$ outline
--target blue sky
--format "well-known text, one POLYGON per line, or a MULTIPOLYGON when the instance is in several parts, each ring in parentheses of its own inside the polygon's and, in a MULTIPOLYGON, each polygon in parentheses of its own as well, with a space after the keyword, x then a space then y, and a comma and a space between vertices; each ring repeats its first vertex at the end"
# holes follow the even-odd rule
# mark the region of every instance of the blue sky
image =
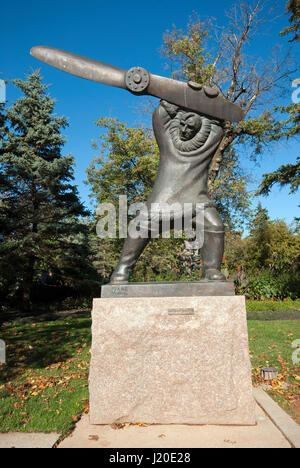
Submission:
MULTIPOLYGON (((76 161, 75 179, 82 200, 89 206, 89 187, 84 184, 85 171, 94 156, 89 140, 98 138, 99 131, 93 122, 104 116, 118 117, 122 121, 127 121, 132 125, 151 122, 139 110, 139 106, 143 99, 132 95, 126 91, 81 79, 57 70, 38 61, 29 55, 30 48, 36 45, 45 45, 55 47, 99 60, 126 69, 138 65, 142 66, 152 73, 166 76, 170 76, 159 50, 163 41, 163 34, 175 24, 179 28, 185 28, 190 15, 195 11, 203 18, 215 17, 220 25, 226 25, 225 9, 231 4, 231 0, 217 0, 209 2, 200 0, 149 0, 145 2, 134 0, 115 0, 110 2, 99 0, 87 0, 83 2, 66 0, 43 2, 35 0, 15 0, 1 5, 0 51, 2 79, 23 78, 34 69, 40 68, 45 82, 51 84, 50 94, 57 99, 56 114, 67 116, 70 126, 64 131, 67 141, 63 153, 72 153, 76 161)), ((278 145, 264 154, 259 166, 249 163, 246 151, 242 158, 243 166, 254 180, 248 187, 252 190, 256 189, 263 173, 272 171, 282 164, 289 162, 294 163, 299 152, 298 142, 278 145)), ((299 215, 299 194, 289 195, 288 189, 273 188, 270 197, 261 199, 263 206, 268 208, 271 218, 283 218, 292 223, 294 217, 299 215)), ((257 38, 250 50, 251 54, 267 58, 275 41, 284 46, 288 41, 279 37, 279 33, 287 24, 288 17, 283 14, 270 25, 264 36, 257 38)), ((11 104, 19 95, 13 85, 9 84, 6 89, 7 101, 11 104)), ((284 13, 286 0, 275 1, 284 13)), ((291 99, 287 97, 283 103, 289 103, 291 99)), ((255 206, 259 199, 255 199, 255 206)))

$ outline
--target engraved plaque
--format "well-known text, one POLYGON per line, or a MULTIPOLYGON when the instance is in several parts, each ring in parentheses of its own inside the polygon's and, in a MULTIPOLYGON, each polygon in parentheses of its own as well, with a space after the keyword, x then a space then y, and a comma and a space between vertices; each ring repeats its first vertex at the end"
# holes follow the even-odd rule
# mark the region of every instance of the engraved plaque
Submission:
POLYGON ((128 295, 128 289, 124 286, 113 287, 113 296, 122 297, 127 297, 128 295))
POLYGON ((192 308, 179 308, 177 309, 168 309, 168 314, 171 315, 194 315, 194 309, 192 308))

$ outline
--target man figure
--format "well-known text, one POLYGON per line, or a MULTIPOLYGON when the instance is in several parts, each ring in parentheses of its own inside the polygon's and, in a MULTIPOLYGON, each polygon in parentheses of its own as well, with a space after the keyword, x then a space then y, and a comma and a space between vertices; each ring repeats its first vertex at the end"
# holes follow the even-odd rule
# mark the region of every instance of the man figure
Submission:
MULTIPOLYGON (((196 221, 196 205, 200 203, 204 211, 204 240, 202 249, 203 273, 203 278, 212 281, 224 281, 225 277, 220 271, 221 264, 224 248, 224 226, 218 214, 214 204, 207 195, 207 185, 209 165, 223 135, 223 129, 220 121, 211 118, 204 115, 182 109, 166 101, 162 101, 153 114, 153 128, 160 152, 160 161, 158 173, 153 189, 146 203, 149 213, 154 203, 162 206, 178 204, 182 206, 187 203, 192 205, 192 212, 193 220, 196 221)), ((135 232, 129 227, 128 233, 119 262, 111 278, 111 283, 118 283, 127 282, 133 267, 149 241, 150 219, 147 215, 140 224, 140 237, 136 238, 135 232)), ((174 213, 172 221, 176 221, 176 213, 174 213)), ((161 225, 161 219, 157 222, 161 225)))

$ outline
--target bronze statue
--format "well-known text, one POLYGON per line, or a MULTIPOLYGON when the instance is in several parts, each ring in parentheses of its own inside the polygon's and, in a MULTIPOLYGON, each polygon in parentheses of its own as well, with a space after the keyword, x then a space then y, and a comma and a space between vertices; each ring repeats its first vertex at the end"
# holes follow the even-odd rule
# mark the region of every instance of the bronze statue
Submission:
MULTIPOLYGON (((83 78, 126 89, 137 95, 147 94, 162 98, 153 115, 153 128, 160 152, 160 162, 158 174, 152 191, 146 203, 147 214, 139 213, 139 236, 134 235, 130 227, 118 265, 111 278, 111 283, 126 283, 135 264, 148 242, 152 228, 150 216, 153 212, 153 206, 158 207, 158 212, 154 214, 157 230, 162 230, 164 211, 164 206, 189 204, 191 208, 191 216, 195 225, 197 206, 201 206, 203 213, 203 224, 204 236, 202 249, 203 271, 203 279, 210 281, 224 281, 225 277, 220 271, 224 245, 224 227, 213 202, 208 198, 207 189, 208 169, 213 156, 223 136, 222 122, 226 120, 237 121, 242 120, 242 110, 236 105, 219 96, 216 89, 200 85, 193 82, 185 83, 151 74, 141 67, 135 67, 127 71, 90 59, 49 47, 37 46, 30 51, 33 56, 59 69, 83 78)), ((183 217, 180 209, 178 214, 174 213, 171 220, 174 225, 177 217, 183 217)))
MULTIPOLYGON (((192 216, 195 215, 196 203, 204 209, 204 243, 202 249, 203 271, 203 278, 209 280, 225 280, 224 275, 220 272, 220 268, 224 247, 224 226, 212 201, 207 196, 207 184, 208 168, 214 153, 219 144, 223 134, 221 122, 200 114, 184 110, 165 101, 162 101, 153 114, 153 128, 160 152, 160 162, 158 174, 154 184, 153 190, 146 203, 148 207, 148 213, 151 213, 151 205, 158 204, 161 208, 160 213, 162 217, 164 204, 168 205, 189 203, 193 204, 192 216)), ((111 278, 111 282, 116 283, 128 281, 130 273, 140 255, 149 241, 150 235, 150 219, 146 217, 140 221, 140 238, 135 238, 129 230, 118 265, 111 278)), ((176 213, 172 219, 175 221, 176 213)), ((183 216, 181 210, 179 216, 183 216)), ((161 228, 161 218, 159 222, 161 228)))

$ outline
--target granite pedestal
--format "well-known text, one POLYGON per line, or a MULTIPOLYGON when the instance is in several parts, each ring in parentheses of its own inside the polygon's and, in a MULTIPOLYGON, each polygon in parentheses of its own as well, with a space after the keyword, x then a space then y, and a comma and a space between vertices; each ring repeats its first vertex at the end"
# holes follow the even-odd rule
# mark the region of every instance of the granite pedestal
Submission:
POLYGON ((187 297, 151 297, 103 298, 94 300, 92 316, 92 354, 89 383, 90 387, 90 424, 109 424, 117 422, 135 422, 139 421, 150 424, 212 424, 255 425, 254 402, 252 391, 245 304, 244 296, 189 296, 187 297))

